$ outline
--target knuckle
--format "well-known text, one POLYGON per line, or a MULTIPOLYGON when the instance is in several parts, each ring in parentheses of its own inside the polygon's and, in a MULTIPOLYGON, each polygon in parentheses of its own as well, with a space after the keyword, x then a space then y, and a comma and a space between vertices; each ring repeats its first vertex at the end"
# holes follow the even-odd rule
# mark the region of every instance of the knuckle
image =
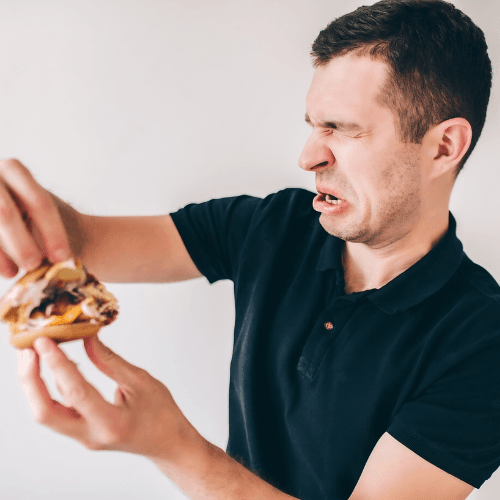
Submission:
POLYGON ((83 442, 83 445, 88 449, 92 451, 102 451, 106 449, 104 444, 96 441, 91 440, 87 440, 83 442))
POLYGON ((116 448, 120 444, 126 441, 127 433, 122 428, 113 427, 111 430, 110 428, 103 438, 103 444, 108 448, 116 448))
POLYGON ((49 408, 45 406, 43 406, 38 408, 34 408, 32 411, 34 420, 38 423, 42 425, 50 425, 51 415, 49 408))
POLYGON ((89 392, 87 387, 83 385, 73 385, 69 387, 62 390, 63 394, 62 394, 64 398, 68 401, 72 403, 77 402, 81 403, 86 401, 89 397, 89 392))
POLYGON ((54 203, 51 197, 46 191, 41 191, 43 192, 36 193, 33 197, 30 202, 30 208, 36 213, 40 213, 45 214, 51 211, 54 206, 54 203))
POLYGON ((0 161, 0 169, 1 171, 5 171, 10 169, 23 167, 23 166, 19 160, 13 158, 9 158, 0 161))
POLYGON ((18 209, 10 199, 8 200, 4 198, 0 197, 0 220, 4 222, 10 222, 14 219, 18 212, 18 209))
POLYGON ((142 387, 148 384, 152 378, 150 374, 145 370, 141 368, 137 367, 135 367, 133 371, 133 378, 136 384, 140 387, 142 387))
POLYGON ((0 174, 7 176, 10 175, 10 172, 17 172, 17 174, 21 173, 24 176, 31 176, 29 171, 19 160, 11 158, 12 159, 7 159, 0 162, 0 174))
POLYGON ((49 234, 48 239, 50 242, 50 250, 53 254, 61 250, 65 252, 68 250, 68 244, 66 239, 58 233, 57 234, 51 233, 53 234, 49 234))
POLYGON ((114 423, 112 427, 109 427, 100 432, 99 436, 97 438, 85 441, 85 446, 89 449, 96 451, 105 450, 114 450, 121 449, 124 443, 126 443, 128 438, 128 427, 114 423))
MULTIPOLYGON (((4 251, 0 247, 0 273, 3 277, 8 278, 12 278, 18 273, 19 269, 15 263, 8 257, 4 251)), ((1 242, 0 245, 1 247, 1 242)))
POLYGON ((113 448, 119 448, 131 441, 132 431, 131 422, 129 417, 123 414, 121 416, 116 418, 113 422, 113 425, 111 429, 108 429, 108 435, 107 437, 108 447, 113 448))
POLYGON ((29 265, 36 263, 40 263, 41 257, 39 253, 33 252, 30 250, 26 251, 23 251, 20 256, 20 262, 22 263, 26 263, 29 265))

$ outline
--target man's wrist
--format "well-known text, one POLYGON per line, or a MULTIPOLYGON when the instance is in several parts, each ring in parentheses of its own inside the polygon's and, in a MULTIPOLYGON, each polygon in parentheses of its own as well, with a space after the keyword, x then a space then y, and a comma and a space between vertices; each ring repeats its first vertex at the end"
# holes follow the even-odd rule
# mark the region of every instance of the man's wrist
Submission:
POLYGON ((88 234, 86 222, 86 215, 79 212, 70 205, 49 191, 49 193, 55 203, 60 215, 67 234, 71 250, 73 254, 76 258, 81 258, 85 250, 85 247, 88 243, 89 236, 88 234))

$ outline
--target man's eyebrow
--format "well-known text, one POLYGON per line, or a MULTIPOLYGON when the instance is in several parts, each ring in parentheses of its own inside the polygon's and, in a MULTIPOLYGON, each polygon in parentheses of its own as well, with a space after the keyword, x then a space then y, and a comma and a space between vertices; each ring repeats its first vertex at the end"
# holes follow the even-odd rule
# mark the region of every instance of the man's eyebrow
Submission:
MULTIPOLYGON (((318 122, 321 127, 336 129, 341 130, 356 131, 360 131, 365 130, 363 126, 359 124, 354 122, 336 121, 329 121, 325 122, 318 122)), ((306 123, 312 125, 309 115, 306 112, 305 117, 306 123)))

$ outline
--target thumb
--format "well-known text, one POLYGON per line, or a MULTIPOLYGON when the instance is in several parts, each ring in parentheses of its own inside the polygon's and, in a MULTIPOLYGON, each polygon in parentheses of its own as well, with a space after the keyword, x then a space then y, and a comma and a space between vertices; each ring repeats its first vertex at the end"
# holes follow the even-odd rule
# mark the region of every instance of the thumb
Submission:
POLYGON ((99 370, 119 384, 124 385, 130 382, 132 374, 136 372, 139 368, 125 360, 115 353, 101 342, 99 338, 96 335, 92 337, 84 339, 84 347, 89 358, 92 362, 99 370))

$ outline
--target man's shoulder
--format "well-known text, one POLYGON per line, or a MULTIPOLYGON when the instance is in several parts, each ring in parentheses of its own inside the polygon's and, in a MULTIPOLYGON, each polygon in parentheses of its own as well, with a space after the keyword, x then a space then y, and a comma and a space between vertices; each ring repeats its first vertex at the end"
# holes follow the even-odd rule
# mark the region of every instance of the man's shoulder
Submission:
POLYGON ((263 206, 279 204, 285 209, 288 209, 292 207, 297 209, 306 208, 310 211, 313 211, 312 206, 312 200, 317 194, 303 188, 289 187, 291 188, 286 188, 268 195, 262 200, 263 206))
POLYGON ((313 210, 312 202, 316 194, 303 188, 290 187, 263 196, 244 194, 229 197, 217 198, 213 198, 204 203, 191 204, 186 207, 199 207, 199 210, 203 210, 226 213, 236 213, 259 218, 265 218, 271 214, 282 219, 287 213, 296 217, 301 214, 305 216, 313 216, 317 213, 313 210))
MULTIPOLYGON (((454 276, 443 289, 441 296, 442 300, 441 313, 447 320, 443 322, 449 326, 452 325, 457 335, 470 347, 478 348, 493 343, 500 344, 500 286, 492 275, 481 266, 475 263, 464 253, 461 263, 454 276)), ((457 345, 462 344, 455 338, 457 345)))
POLYGON ((312 202, 317 194, 302 188, 286 188, 271 194, 259 200, 254 212, 254 220, 259 226, 263 223, 273 226, 278 226, 283 230, 292 230, 290 229, 304 230, 304 225, 308 227, 319 219, 319 214, 313 209, 312 202))
POLYGON ((500 318, 500 286, 494 277, 484 268, 471 260, 468 256, 464 254, 461 264, 458 270, 458 275, 468 289, 471 296, 483 302, 493 311, 496 310, 500 318))

